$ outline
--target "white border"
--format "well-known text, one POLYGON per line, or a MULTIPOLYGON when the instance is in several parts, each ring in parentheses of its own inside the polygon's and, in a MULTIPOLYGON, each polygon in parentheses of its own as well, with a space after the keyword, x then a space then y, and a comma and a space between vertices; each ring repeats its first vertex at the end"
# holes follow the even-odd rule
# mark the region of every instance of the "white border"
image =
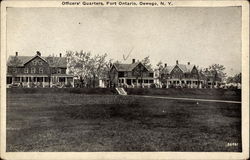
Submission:
MULTIPOLYGON (((249 156, 249 3, 246 1, 170 1, 175 5, 167 7, 214 7, 237 6, 242 6, 242 74, 243 78, 242 85, 242 147, 243 153, 221 152, 5 152, 6 144, 6 77, 6 42, 5 38, 7 33, 6 32, 6 8, 9 7, 98 7, 100 6, 65 6, 61 5, 61 1, 3 1, 1 4, 1 98, 1 158, 6 159, 247 159, 249 156)), ((111 7, 106 5, 101 7, 111 7)), ((129 7, 128 5, 123 7, 129 7)))

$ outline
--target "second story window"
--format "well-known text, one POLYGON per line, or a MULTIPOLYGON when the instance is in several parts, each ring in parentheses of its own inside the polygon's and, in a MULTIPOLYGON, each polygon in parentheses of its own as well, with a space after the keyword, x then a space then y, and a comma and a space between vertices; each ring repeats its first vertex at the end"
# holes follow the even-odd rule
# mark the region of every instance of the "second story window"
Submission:
POLYGON ((39 73, 42 74, 43 74, 43 68, 39 68, 39 73))
POLYGON ((36 69, 35 68, 31 68, 31 73, 35 73, 36 71, 36 69))
POLYGON ((24 73, 28 73, 29 69, 28 71, 28 68, 24 68, 24 73))
POLYGON ((57 73, 61 74, 59 73, 61 73, 61 69, 59 67, 57 70, 57 73))
POLYGON ((17 73, 17 68, 13 68, 12 71, 13 73, 17 73))
POLYGON ((124 72, 118 72, 118 77, 124 77, 124 72))

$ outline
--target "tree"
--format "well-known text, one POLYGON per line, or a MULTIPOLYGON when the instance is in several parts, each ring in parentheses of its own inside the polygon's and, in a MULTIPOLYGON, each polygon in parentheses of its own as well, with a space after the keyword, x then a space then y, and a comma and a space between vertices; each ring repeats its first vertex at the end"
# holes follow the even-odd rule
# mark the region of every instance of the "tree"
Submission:
POLYGON ((96 87, 96 78, 101 78, 101 79, 105 78, 106 74, 107 74, 106 71, 107 64, 106 59, 107 55, 106 53, 103 55, 99 55, 99 54, 95 56, 92 59, 91 57, 91 62, 92 66, 91 64, 92 67, 90 68, 92 77, 93 79, 93 87, 96 87))
POLYGON ((67 51, 66 54, 68 65, 69 73, 74 75, 77 76, 80 82, 80 87, 85 87, 83 86, 92 87, 96 87, 96 80, 99 78, 105 77, 104 76, 106 72, 107 63, 106 60, 107 54, 101 55, 97 54, 99 55, 92 56, 90 52, 85 52, 81 50, 80 52, 74 51, 76 52, 71 51, 67 51))
POLYGON ((231 76, 227 78, 226 82, 227 80, 227 83, 238 83, 236 84, 240 83, 241 85, 242 75, 240 72, 239 74, 235 74, 232 78, 231 76))
POLYGON ((242 81, 242 73, 238 73, 240 74, 236 74, 234 77, 234 82, 236 83, 240 83, 241 85, 242 81))
POLYGON ((165 79, 166 81, 166 77, 165 76, 163 63, 161 61, 156 64, 158 71, 158 75, 159 81, 162 83, 165 79))
POLYGON ((221 81, 225 79, 226 75, 227 74, 223 71, 225 71, 225 67, 223 65, 217 64, 211 64, 213 65, 209 66, 208 70, 213 77, 212 87, 214 87, 214 82, 219 80, 221 81))
POLYGON ((150 65, 150 59, 148 55, 146 58, 145 56, 145 58, 141 60, 141 62, 147 69, 151 69, 152 67, 151 63, 150 65))

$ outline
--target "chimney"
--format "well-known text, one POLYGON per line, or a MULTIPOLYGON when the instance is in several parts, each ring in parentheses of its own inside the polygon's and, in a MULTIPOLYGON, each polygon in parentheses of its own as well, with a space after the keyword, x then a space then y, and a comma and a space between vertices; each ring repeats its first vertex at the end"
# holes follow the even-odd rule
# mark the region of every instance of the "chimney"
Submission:
POLYGON ((165 63, 165 67, 167 67, 167 63, 165 63))
POLYGON ((186 64, 190 65, 190 62, 189 62, 186 64))
POLYGON ((178 65, 178 60, 176 60, 176 64, 178 65))
POLYGON ((37 53, 36 51, 37 55, 41 56, 41 54, 38 50, 37 53))
POLYGON ((18 52, 15 52, 16 56, 18 56, 18 52))
POLYGON ((132 59, 132 64, 135 63, 135 59, 132 59))
POLYGON ((62 57, 62 53, 58 54, 61 56, 59 57, 62 57))

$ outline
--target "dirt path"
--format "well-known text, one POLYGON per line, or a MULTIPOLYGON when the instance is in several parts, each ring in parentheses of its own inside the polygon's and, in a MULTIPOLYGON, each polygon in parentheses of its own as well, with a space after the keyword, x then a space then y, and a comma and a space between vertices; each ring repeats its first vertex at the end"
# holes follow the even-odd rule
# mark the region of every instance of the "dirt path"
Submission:
POLYGON ((226 103, 232 103, 241 104, 241 103, 240 101, 236 101, 220 100, 216 100, 206 99, 202 99, 186 98, 178 98, 174 97, 160 96, 154 96, 138 95, 132 95, 138 97, 153 98, 165 99, 180 100, 195 101, 211 102, 226 103))

